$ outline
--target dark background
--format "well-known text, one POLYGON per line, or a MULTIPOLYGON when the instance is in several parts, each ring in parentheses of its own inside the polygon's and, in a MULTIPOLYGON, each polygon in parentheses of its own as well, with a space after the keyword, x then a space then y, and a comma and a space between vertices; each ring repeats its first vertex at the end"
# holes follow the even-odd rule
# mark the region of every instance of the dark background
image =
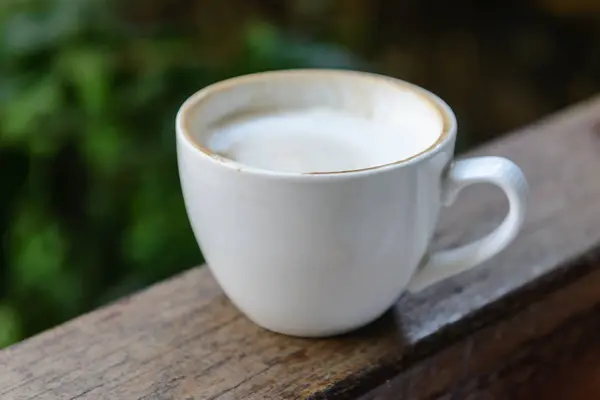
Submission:
POLYGON ((186 97, 207 84, 236 75, 265 70, 298 67, 330 67, 360 69, 392 75, 422 85, 443 97, 457 112, 460 128, 459 152, 594 94, 600 90, 600 0, 481 1, 369 0, 1 0, 0 5, 0 234, 0 348, 203 261, 188 224, 180 191, 175 160, 173 122, 177 108, 186 97))

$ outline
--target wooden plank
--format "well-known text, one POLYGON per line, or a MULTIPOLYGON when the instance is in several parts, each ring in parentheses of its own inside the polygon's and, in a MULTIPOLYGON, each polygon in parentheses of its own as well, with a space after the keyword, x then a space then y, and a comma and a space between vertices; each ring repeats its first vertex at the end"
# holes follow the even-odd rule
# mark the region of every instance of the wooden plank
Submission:
POLYGON ((408 367, 403 373, 360 398, 360 400, 394 400, 399 398, 415 400, 430 399, 499 399, 522 400, 536 398, 549 399, 544 396, 534 396, 532 390, 539 390, 539 381, 551 375, 552 368, 571 360, 578 351, 600 343, 598 332, 600 317, 598 304, 600 283, 600 254, 598 254, 592 272, 525 307, 509 317, 485 327, 431 356, 408 367))
POLYGON ((493 394, 502 390, 498 387, 512 387, 515 394, 514 400, 528 400, 532 398, 541 398, 547 400, 596 400, 600 391, 600 334, 600 309, 596 308, 593 312, 563 328, 539 344, 518 354, 506 365, 502 371, 505 375, 493 386, 485 389, 484 394, 493 394), (535 357, 537 368, 532 370, 527 360, 535 357), (516 377, 527 376, 525 381, 516 377))
POLYGON ((528 400, 538 398, 546 400, 596 400, 600 389, 600 337, 597 333, 600 329, 600 310, 597 306, 590 312, 572 319, 555 331, 540 340, 531 343, 513 354, 507 362, 492 372, 471 380, 452 394, 460 399, 497 399, 528 400))
MULTIPOLYGON (((415 296, 405 295, 385 317, 368 328, 344 337, 320 340, 290 338, 264 331, 243 318, 229 303, 216 285, 207 269, 194 269, 145 291, 0 352, 0 399, 52 398, 57 399, 235 399, 351 398, 365 393, 483 327, 489 326, 548 295, 595 272, 595 264, 584 259, 598 249, 600 241, 600 138, 600 98, 595 98, 525 129, 490 143, 472 153, 508 156, 522 167, 532 186, 532 206, 523 232, 511 248, 479 269, 452 279, 415 296)), ((438 240, 441 245, 459 243, 492 228, 505 211, 505 202, 495 189, 481 187, 467 190, 457 206, 447 212, 443 219, 438 240)), ((600 290, 585 298, 590 305, 600 300, 600 290)))

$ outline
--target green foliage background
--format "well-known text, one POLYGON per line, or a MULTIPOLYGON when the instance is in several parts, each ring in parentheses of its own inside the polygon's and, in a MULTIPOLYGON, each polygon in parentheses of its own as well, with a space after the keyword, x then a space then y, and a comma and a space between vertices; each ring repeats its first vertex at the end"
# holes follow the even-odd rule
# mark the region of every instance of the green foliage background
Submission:
POLYGON ((188 224, 178 182, 174 143, 174 117, 178 107, 188 95, 207 84, 236 75, 263 70, 303 66, 326 67, 358 67, 351 56, 332 45, 307 43, 287 36, 258 17, 225 28, 223 37, 216 37, 183 11, 170 13, 170 1, 54 0, 4 0, 0 5, 0 163, 1 178, 0 224, 3 240, 0 269, 0 348, 76 315, 203 261, 188 224))

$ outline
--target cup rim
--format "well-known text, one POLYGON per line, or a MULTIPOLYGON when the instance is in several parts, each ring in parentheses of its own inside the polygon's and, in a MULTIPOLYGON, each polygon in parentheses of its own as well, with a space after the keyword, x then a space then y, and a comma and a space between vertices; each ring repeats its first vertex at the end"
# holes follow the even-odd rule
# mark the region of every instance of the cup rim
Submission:
POLYGON ((455 114, 451 108, 442 98, 425 88, 401 79, 375 73, 354 70, 307 68, 301 69, 272 70, 242 75, 213 83, 197 91, 186 99, 179 109, 176 116, 176 136, 196 154, 223 167, 242 173, 283 178, 302 179, 355 177, 360 175, 371 174, 404 167, 415 164, 434 155, 456 136, 457 130, 457 122, 455 114), (437 140, 425 150, 408 157, 388 163, 358 169, 320 172, 286 172, 269 170, 245 165, 225 158, 211 151, 192 137, 188 122, 188 114, 205 98, 217 92, 236 85, 247 83, 252 81, 268 79, 273 76, 312 76, 320 74, 328 74, 341 76, 347 79, 357 78, 368 78, 380 82, 386 82, 405 90, 407 88, 424 97, 439 111, 443 119, 443 129, 437 140))

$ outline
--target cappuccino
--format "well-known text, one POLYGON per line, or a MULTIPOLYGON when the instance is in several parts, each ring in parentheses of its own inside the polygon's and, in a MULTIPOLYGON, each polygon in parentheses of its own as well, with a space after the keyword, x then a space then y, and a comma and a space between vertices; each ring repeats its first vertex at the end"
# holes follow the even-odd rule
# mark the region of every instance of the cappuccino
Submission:
POLYGON ((396 115, 383 118, 368 117, 337 109, 322 107, 250 115, 226 121, 212 128, 206 144, 209 150, 225 158, 247 166, 274 171, 293 173, 321 173, 362 169, 383 165, 407 159, 426 150, 433 145, 443 131, 443 120, 431 110, 429 114, 424 113, 427 109, 414 107, 396 110, 396 115))

